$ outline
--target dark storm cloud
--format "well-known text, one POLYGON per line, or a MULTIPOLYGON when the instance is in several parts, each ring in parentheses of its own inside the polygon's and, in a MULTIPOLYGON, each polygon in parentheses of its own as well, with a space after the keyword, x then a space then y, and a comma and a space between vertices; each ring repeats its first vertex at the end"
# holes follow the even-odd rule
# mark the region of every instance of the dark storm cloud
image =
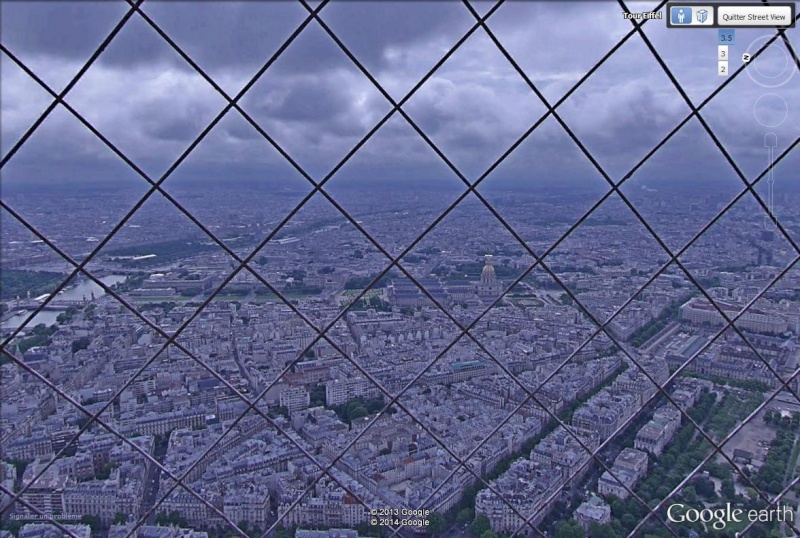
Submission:
MULTIPOLYGON (((210 66, 264 63, 263 49, 264 44, 279 44, 304 17, 306 11, 293 2, 147 2, 141 8, 177 42, 210 66)), ((124 2, 7 2, 2 5, 3 21, 2 30, 4 42, 14 45, 15 51, 21 54, 41 54, 66 59, 85 60, 126 12, 128 5, 124 2)), ((175 54, 150 30, 145 31, 147 24, 138 16, 134 16, 100 59, 103 64, 128 66, 172 58, 175 54)))
MULTIPOLYGON (((147 161, 154 171, 162 172, 225 105, 225 101, 136 14, 66 99, 136 162, 147 161)), ((314 21, 241 101, 243 106, 286 151, 318 176, 328 172, 389 109, 389 104, 314 21)), ((461 170, 471 177, 482 172, 546 110, 481 30, 468 40, 407 104, 406 111, 461 170)), ((563 118, 613 177, 620 177, 689 112, 688 108, 637 35, 562 105, 563 118)), ((401 97, 475 21, 460 2, 332 2, 320 12, 325 21, 395 99, 401 97)), ((508 2, 489 21, 490 27, 552 104, 632 27, 613 2, 508 2)), ((231 95, 237 92, 304 18, 308 12, 296 2, 149 2, 142 8, 231 95)), ((56 89, 61 88, 125 11, 126 3, 4 2, 2 41, 56 89)), ((704 31, 669 32, 660 21, 650 21, 646 31, 693 99, 704 97, 720 83, 714 59, 699 61, 699 49, 715 57, 715 46, 704 31)), ((764 133, 749 111, 764 88, 743 77, 720 95, 721 107, 708 106, 708 117, 734 155, 753 166, 763 160, 752 147, 764 133)), ((191 166, 277 166, 281 159, 242 118, 223 121, 199 148, 191 166)), ((388 162, 418 172, 420 163, 435 163, 437 158, 403 120, 386 125, 364 149, 350 176, 386 173, 388 162)), ((3 152, 24 132, 49 101, 25 75, 3 59, 3 152)), ((528 164, 553 162, 553 176, 585 174, 584 165, 570 165, 570 159, 584 159, 558 125, 549 121, 522 156, 495 172, 510 179, 524 175, 528 164)), ((74 156, 88 167, 87 154, 71 134, 82 126, 62 118, 50 124, 35 140, 43 150, 18 155, 43 168, 74 156)), ((705 166, 689 142, 681 142, 685 165, 700 170, 705 166)), ((790 140, 800 124, 794 116, 781 127, 781 140, 790 140)), ((788 103, 799 101, 797 83, 779 89, 788 103)), ((767 32, 740 32, 747 41, 767 32)), ((633 4, 632 11, 645 11, 650 5, 633 4)))
MULTIPOLYGON (((263 65, 269 56, 310 13, 298 2, 153 2, 144 3, 141 9, 190 55, 206 68, 263 65)), ((4 21, 2 28, 5 42, 13 43, 18 53, 39 54, 75 60, 85 59, 127 11, 125 2, 10 2, 3 4, 4 21)), ((429 2, 411 9, 399 2, 366 3, 358 2, 332 2, 321 12, 322 18, 363 61, 375 67, 385 59, 385 51, 390 47, 399 47, 442 31, 455 30, 451 17, 469 20, 469 15, 451 2, 429 2)), ((174 53, 155 34, 140 17, 134 16, 100 59, 103 64, 129 66, 174 58, 174 53)), ((287 50, 285 59, 280 62, 282 69, 301 72, 334 68, 346 58, 331 44, 328 35, 315 24, 287 50)))
MULTIPOLYGON (((247 141, 252 140, 259 140, 263 139, 262 135, 251 125, 242 120, 225 127, 225 131, 228 136, 235 140, 247 141)), ((234 116, 235 114, 230 115, 234 116)))
POLYGON ((162 28, 193 58, 206 68, 240 66, 259 66, 266 62, 269 56, 305 18, 306 12, 295 2, 151 2, 144 5, 144 11, 162 28))
POLYGON ((145 124, 143 122, 143 129, 144 133, 158 140, 175 141, 181 141, 186 140, 195 135, 204 127, 196 116, 190 115, 187 116, 170 118, 165 121, 152 121, 148 118, 145 124))
POLYGON ((267 115, 280 120, 295 121, 310 121, 322 118, 332 118, 350 108, 350 101, 345 93, 311 78, 286 80, 281 87, 272 87, 262 95, 248 97, 247 101, 252 103, 254 112, 267 115))
POLYGON ((86 59, 96 48, 102 39, 125 14, 127 5, 123 2, 90 2, 34 1, 32 2, 3 2, 0 6, 0 29, 5 43, 13 46, 13 50, 18 54, 47 55, 73 59, 86 59))
POLYGON ((426 42, 432 37, 449 36, 453 42, 475 21, 463 7, 453 2, 422 2, 410 9, 408 3, 395 1, 383 2, 333 2, 322 11, 321 16, 329 27, 337 34, 359 59, 372 69, 388 68, 392 60, 387 51, 393 48, 403 49, 415 43, 426 42))

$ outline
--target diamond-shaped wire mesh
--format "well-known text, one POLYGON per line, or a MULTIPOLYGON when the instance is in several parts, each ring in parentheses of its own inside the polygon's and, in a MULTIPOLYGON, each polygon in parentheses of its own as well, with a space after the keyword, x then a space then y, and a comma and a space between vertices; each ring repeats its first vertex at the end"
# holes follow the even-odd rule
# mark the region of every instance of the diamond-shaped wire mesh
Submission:
MULTIPOLYGON (((236 535, 271 535, 284 527, 308 525, 309 513, 328 523, 331 502, 347 508, 337 520, 340 526, 358 526, 390 507, 374 492, 384 475, 361 476, 354 453, 365 446, 381 446, 406 439, 415 452, 436 453, 436 476, 420 478, 421 498, 390 494, 411 508, 448 511, 466 497, 498 533, 542 535, 555 524, 551 512, 563 512, 561 497, 591 476, 627 504, 613 504, 614 518, 630 515, 629 536, 651 531, 684 536, 664 509, 669 501, 689 499, 688 484, 699 488, 710 466, 748 488, 749 501, 777 507, 800 479, 788 468, 783 480, 764 488, 762 477, 741 464, 741 452, 722 450, 779 396, 798 398, 797 368, 779 368, 772 350, 743 325, 759 300, 796 267, 800 248, 756 187, 800 142, 797 138, 760 173, 748 180, 702 111, 747 68, 743 65, 698 104, 693 101, 642 27, 649 21, 631 18, 632 29, 556 101, 547 98, 493 31, 490 20, 504 4, 462 3, 469 18, 467 30, 399 100, 381 83, 325 20, 326 0, 313 5, 299 0, 305 17, 255 74, 236 94, 230 94, 142 8, 143 0, 127 0, 125 14, 60 93, 3 42, 1 52, 52 98, 50 104, 0 160, 0 171, 21 151, 54 111, 65 110, 148 186, 148 190, 83 259, 65 250, 4 199, 0 205, 11 218, 70 265, 70 273, 2 343, 1 356, 51 393, 50 401, 78 410, 79 427, 65 435, 51 459, 30 466, 16 484, 0 484, 4 499, 0 514, 45 518, 66 536, 82 532, 52 518, 53 506, 41 484, 53 480, 57 460, 74 452, 84 434, 103 430, 149 471, 145 479, 160 476, 160 488, 129 512, 136 515, 121 531, 133 537, 145 523, 192 521, 236 535), (225 106, 158 178, 148 173, 65 99, 127 25, 134 20, 147 26, 221 98, 225 106), (241 104, 248 92, 264 78, 300 35, 313 29, 329 39, 390 108, 326 174, 310 174, 269 129, 241 104), (235 249, 163 185, 224 119, 234 114, 257 133, 311 188, 254 248, 235 249), (412 99, 473 35, 488 39, 517 78, 544 107, 544 113, 473 181, 424 128, 426 120, 408 112, 412 99), (153 198, 164 199, 206 237, 233 270, 174 327, 147 316, 137 304, 95 275, 91 263, 153 198), (21 355, 17 346, 24 327, 59 298, 57 294, 82 275, 116 300, 132 325, 147 328, 157 339, 148 357, 142 356, 123 385, 108 388, 105 400, 89 403, 74 398, 74 387, 64 387, 21 355), (361 152, 380 129, 399 117, 464 189, 404 248, 387 248, 331 192, 330 180, 361 152), (617 181, 561 114, 562 106, 605 63, 635 39, 643 43, 690 113, 617 181), (477 187, 547 122, 555 123, 606 184, 603 195, 553 241, 537 249, 477 187), (350 300, 321 322, 298 305, 257 260, 265 247, 292 226, 293 218, 313 200, 328 204, 362 239, 383 268, 358 283, 350 300), (672 248, 621 187, 690 122, 696 120, 744 188, 680 248, 672 248), (278 302, 305 335, 305 344, 278 372, 253 394, 197 352, 202 343, 181 340, 240 279, 248 279, 278 302), (486 284, 484 304, 471 317, 445 303, 437 286, 413 268, 417 250, 469 200, 476 200, 491 222, 525 258, 509 285, 486 284), (619 202, 663 258, 656 272, 642 279, 611 312, 603 312, 574 290, 572 280, 557 266, 557 252, 609 203, 619 202), (792 251, 787 265, 778 270, 736 311, 725 306, 686 262, 687 252, 743 199, 754 200, 792 251), (362 304, 375 304, 373 290, 391 276, 451 330, 412 376, 396 384, 356 356, 340 336, 362 304), (317 445, 296 433, 297 414, 283 419, 264 403, 265 396, 297 371, 304 358, 322 349, 353 369, 365 391, 381 401, 369 419, 353 419, 342 444, 323 436, 317 445), (548 282, 575 311, 585 329, 575 336, 580 345, 554 358, 539 379, 498 358, 498 349, 474 330, 483 324, 490 326, 499 307, 532 279, 548 282), (121 400, 134 393, 146 370, 164 360, 190 362, 231 396, 224 404, 225 424, 206 424, 202 415, 187 419, 196 430, 170 428, 148 447, 119 416, 121 400), (652 357, 619 333, 622 321, 642 295, 651 292, 660 278, 683 282, 720 328, 668 368, 665 357, 652 357), (470 347, 508 402, 493 419, 476 427, 472 446, 459 446, 437 422, 436 407, 421 407, 404 396, 423 389, 434 398, 461 398, 464 393, 439 367, 470 347), (216 461, 248 465, 248 456, 261 450, 278 460, 275 467, 294 471, 272 478, 271 494, 278 490, 278 513, 261 528, 247 530, 238 519, 254 500, 225 498, 197 486, 199 475, 208 480, 221 470, 216 461), (708 392, 692 396, 688 405, 682 374, 710 348, 732 342, 756 364, 761 363, 771 391, 737 406, 735 388, 717 399, 708 392), (636 485, 629 468, 642 463, 631 446, 630 426, 652 415, 659 429, 668 415, 676 429, 677 446, 701 445, 700 458, 683 460, 690 470, 679 483, 665 482, 656 494, 636 485), (601 379, 590 400, 619 413, 621 400, 628 405, 620 416, 590 414, 585 406, 562 412, 563 402, 548 384, 586 366, 584 356, 589 348, 600 350, 601 379), (521 457, 501 474, 487 455, 499 442, 525 447, 521 457), (704 407, 736 407, 739 423, 722 428, 704 407), (195 449, 191 457, 165 460, 163 451, 178 453, 182 442, 195 449), (518 441, 508 431, 519 428, 538 433, 518 441), (437 375, 451 381, 432 384, 437 375)), ((778 31, 753 52, 748 70, 769 47, 783 45, 795 67, 800 61, 784 30, 778 31)), ((414 530, 386 513, 385 533, 413 536, 414 530)), ((757 537, 764 530, 751 521, 740 531, 757 537)), ((235 335, 227 335, 230 353, 240 362, 235 335)), ((492 402, 491 394, 477 393, 479 400, 492 402)), ((792 519, 783 524, 798 534, 792 519)), ((623 12, 630 13, 628 4, 618 1, 623 12)))

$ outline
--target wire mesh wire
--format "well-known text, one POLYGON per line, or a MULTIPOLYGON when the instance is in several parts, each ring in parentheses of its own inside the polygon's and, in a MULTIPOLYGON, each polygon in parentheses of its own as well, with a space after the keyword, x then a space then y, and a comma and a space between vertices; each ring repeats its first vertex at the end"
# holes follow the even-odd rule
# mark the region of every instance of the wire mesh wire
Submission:
MULTIPOLYGON (((787 391, 800 401, 794 383, 800 369, 784 380, 735 322, 797 263, 797 257, 733 317, 720 307, 679 258, 741 199, 749 196, 770 216, 770 209, 754 187, 797 146, 799 138, 757 176, 749 181, 703 116, 702 109, 747 68, 744 64, 699 104, 694 104, 642 28, 648 21, 631 19, 632 29, 554 103, 550 103, 492 31, 488 21, 504 3, 497 2, 481 16, 468 0, 462 2, 475 23, 400 100, 396 101, 326 23, 323 12, 330 0, 324 0, 313 7, 304 0, 297 0, 308 13, 304 20, 237 94, 232 97, 141 8, 144 0, 126 0, 127 12, 61 92, 56 92, 2 42, 1 51, 52 97, 52 102, 0 161, 1 172, 53 111, 62 106, 150 186, 146 193, 82 261, 75 260, 3 199, 0 206, 74 268, 70 274, 12 334, 2 341, 2 354, 85 415, 88 420, 34 479, 15 492, 0 488, 12 500, 0 509, 0 516, 18 504, 41 516, 47 516, 23 497, 27 490, 87 430, 96 423, 151 463, 173 484, 138 520, 128 533, 132 536, 176 489, 183 490, 213 511, 236 535, 247 536, 228 516, 185 482, 190 473, 213 455, 222 441, 251 412, 288 438, 319 471, 316 477, 263 534, 267 537, 321 480, 331 480, 366 507, 371 508, 334 474, 335 464, 378 422, 377 416, 326 465, 310 453, 259 405, 268 391, 320 341, 329 344, 385 396, 384 412, 395 406, 403 411, 459 464, 422 505, 432 499, 458 472, 466 472, 507 506, 520 523, 512 534, 546 535, 534 522, 542 511, 524 513, 467 463, 529 401, 538 404, 580 447, 586 456, 579 468, 563 481, 567 484, 593 464, 617 480, 647 513, 629 534, 636 535, 653 517, 674 536, 680 535, 664 518, 662 508, 713 458, 720 454, 767 505, 776 505, 800 480, 797 476, 774 497, 760 490, 722 448, 782 391, 787 391), (148 175, 64 99, 133 17, 139 17, 224 99, 226 105, 157 180, 148 175), (238 103, 299 35, 312 24, 320 27, 392 107, 327 174, 317 181, 238 103), (241 257, 161 186, 219 122, 233 109, 311 185, 312 189, 247 256, 241 257), (165 341, 157 353, 138 369, 97 412, 92 412, 15 354, 10 346, 22 330, 77 274, 89 278, 165 341), (475 180, 470 181, 403 108, 417 91, 429 80, 469 37, 482 31, 546 109, 545 113, 475 180), (116 291, 92 274, 86 267, 154 193, 159 193, 237 263, 234 270, 173 333, 168 334, 116 291), (465 190, 398 255, 393 255, 324 189, 330 180, 395 114, 401 117, 463 184, 465 190), (615 181, 557 111, 627 40, 640 39, 691 111, 625 175, 615 181), (197 363, 246 405, 245 411, 178 476, 100 417, 112 404, 165 351, 174 346, 197 363), (386 258, 388 265, 332 320, 320 328, 250 264, 261 250, 317 194, 323 197, 386 258), (609 186, 604 195, 543 252, 536 252, 492 204, 476 188, 549 118, 554 119, 609 186), (309 343, 262 392, 254 397, 242 392, 177 339, 239 273, 249 273, 272 293, 316 334, 309 343), (534 260, 501 294, 468 324, 458 320, 400 261, 471 194, 534 260), (350 355, 327 333, 392 269, 400 271, 457 329, 456 337, 403 388, 393 393, 350 355), (696 119, 744 186, 740 192, 682 247, 674 252, 619 188, 692 119, 696 119), (665 253, 669 260, 604 321, 594 314, 544 260, 608 199, 621 200, 665 253), (520 380, 470 331, 519 283, 535 269, 543 270, 595 326, 593 333, 532 390, 520 380), (400 398, 461 339, 470 340, 508 379, 525 393, 525 399, 464 457, 454 452, 404 405, 400 398), (637 296, 670 267, 677 267, 725 321, 712 338, 662 382, 655 378, 630 348, 609 330, 609 325, 637 296), (605 335, 627 359, 657 390, 607 438, 591 446, 539 398, 540 391, 598 335, 605 335), (733 331, 776 378, 778 386, 747 418, 718 442, 671 397, 667 386, 726 331, 733 331), (658 399, 667 400, 714 450, 656 505, 652 506, 624 484, 601 456, 604 449, 639 416, 639 412, 658 399)), ((768 47, 780 40, 799 69, 800 59, 783 31, 779 30, 752 55, 751 66, 768 47)), ((775 220, 776 228, 799 256, 800 248, 779 220, 775 220)), ((57 520, 51 521, 66 535, 76 535, 57 520)), ((402 527, 391 527, 392 535, 408 533, 402 527)), ((543 505, 548 505, 561 491, 555 491, 543 505)), ((618 1, 623 11, 630 13, 625 1, 618 1)))

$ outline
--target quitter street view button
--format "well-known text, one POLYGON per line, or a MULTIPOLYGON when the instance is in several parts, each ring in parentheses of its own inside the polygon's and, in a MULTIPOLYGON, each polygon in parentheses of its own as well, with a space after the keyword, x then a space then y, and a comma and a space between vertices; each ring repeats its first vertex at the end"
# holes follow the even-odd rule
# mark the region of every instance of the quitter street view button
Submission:
POLYGON ((746 6, 718 6, 718 24, 721 26, 790 26, 793 21, 792 10, 790 6, 744 5, 746 6))

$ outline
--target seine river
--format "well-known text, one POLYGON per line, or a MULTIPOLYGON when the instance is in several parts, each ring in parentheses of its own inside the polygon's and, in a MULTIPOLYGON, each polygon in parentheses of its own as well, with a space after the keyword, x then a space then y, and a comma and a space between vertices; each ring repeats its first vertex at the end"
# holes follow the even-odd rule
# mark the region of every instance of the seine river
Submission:
MULTIPOLYGON (((81 300, 85 297, 90 300, 92 292, 97 297, 105 295, 105 291, 95 282, 89 280, 85 280, 77 285, 69 288, 58 295, 58 299, 63 300, 81 300)), ((64 311, 54 310, 44 310, 34 317, 27 327, 33 327, 39 324, 51 325, 56 323, 57 316, 64 311)), ((21 314, 10 317, 2 323, 2 329, 13 329, 18 327, 22 324, 29 314, 21 314)), ((98 279, 103 283, 108 286, 123 282, 128 278, 124 275, 109 275, 98 279)))

